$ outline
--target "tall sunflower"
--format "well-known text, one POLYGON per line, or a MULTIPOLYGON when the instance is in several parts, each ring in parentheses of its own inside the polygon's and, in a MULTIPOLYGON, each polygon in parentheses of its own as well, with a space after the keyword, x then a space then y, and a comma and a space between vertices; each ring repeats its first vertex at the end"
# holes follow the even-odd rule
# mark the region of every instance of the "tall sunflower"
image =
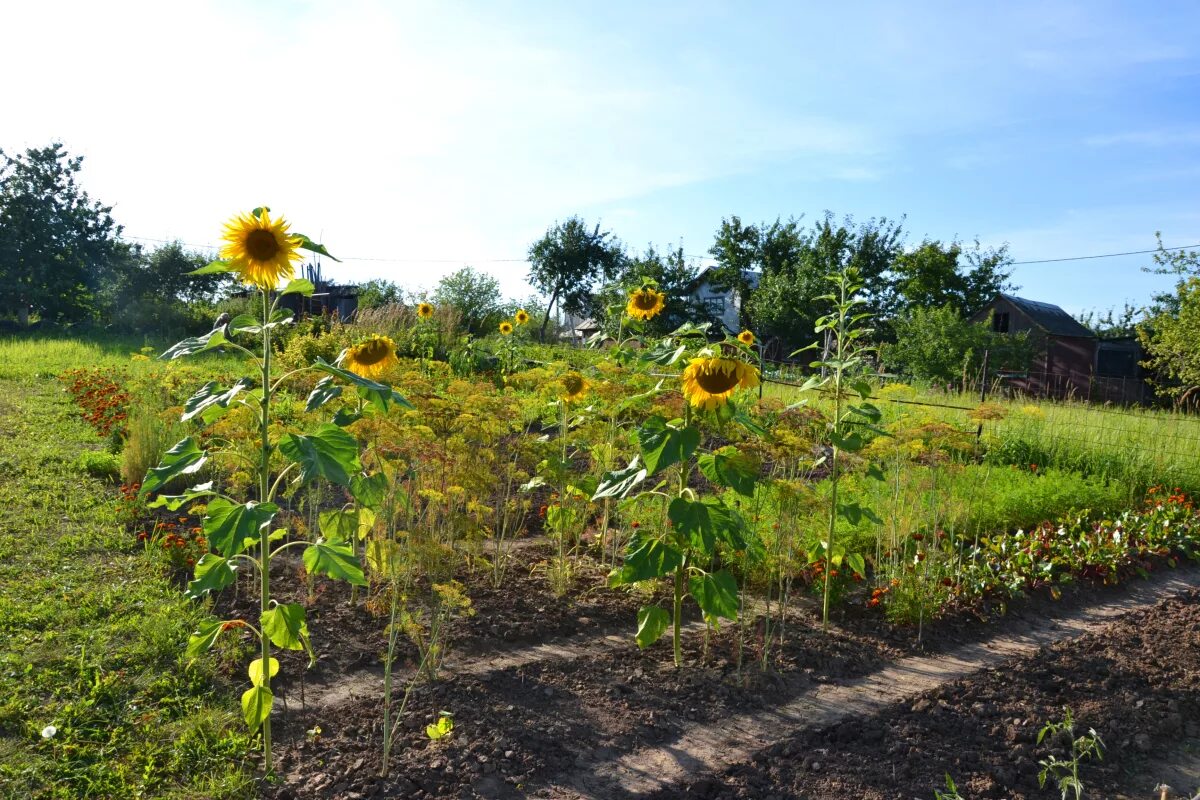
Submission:
POLYGON ((282 216, 272 221, 268 209, 262 208, 257 216, 251 213, 238 215, 227 223, 223 235, 224 244, 220 252, 220 258, 229 260, 231 266, 245 283, 256 286, 268 291, 275 288, 283 278, 294 276, 294 262, 301 260, 302 256, 298 249, 302 239, 290 236, 288 223, 282 216))
POLYGON ((344 368, 362 377, 372 380, 379 378, 390 368, 398 364, 394 342, 388 336, 372 335, 360 343, 350 347, 344 352, 341 361, 344 368))
POLYGON ((589 390, 590 386, 589 382, 581 375, 577 372, 568 372, 561 380, 562 391, 562 399, 567 402, 572 402, 579 399, 589 390))
POLYGON ((432 317, 434 313, 434 308, 430 303, 422 302, 418 304, 416 312, 419 319, 428 319, 432 317))
POLYGON ((528 323, 530 319, 530 315, 523 309, 519 309, 514 316, 514 319, 517 325, 524 325, 528 323))
POLYGON ((683 394, 693 407, 708 410, 713 410, 725 404, 737 390, 758 387, 759 381, 758 369, 740 360, 723 357, 699 357, 691 360, 681 376, 683 394))
POLYGON ((737 337, 738 341, 747 346, 752 346, 755 342, 755 336, 750 330, 743 330, 737 337))
POLYGON ((499 324, 499 332, 504 336, 510 335, 513 331, 513 325, 510 321, 506 320, 499 324))
POLYGON ((647 286, 631 293, 626 307, 626 314, 631 318, 643 320, 648 320, 658 315, 663 309, 665 305, 665 294, 647 286))

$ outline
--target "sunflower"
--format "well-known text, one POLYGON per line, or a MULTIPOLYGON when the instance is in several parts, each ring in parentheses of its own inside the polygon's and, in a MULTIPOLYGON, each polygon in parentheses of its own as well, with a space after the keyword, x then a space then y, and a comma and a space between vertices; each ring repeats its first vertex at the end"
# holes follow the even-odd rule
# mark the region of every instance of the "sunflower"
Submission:
POLYGON ((514 316, 515 323, 518 325, 524 325, 530 321, 530 315, 523 309, 519 309, 514 316))
POLYGON ((635 319, 648 320, 656 316, 664 309, 666 295, 650 287, 643 287, 630 294, 625 314, 635 319))
POLYGON ((759 386, 759 376, 756 368, 740 360, 723 357, 693 358, 681 376, 683 393, 692 406, 707 410, 715 409, 725 404, 736 390, 752 388, 759 386))
POLYGON ((743 330, 737 337, 738 341, 747 346, 752 346, 755 342, 754 334, 748 330, 743 330))
POLYGON ((398 364, 394 342, 387 336, 373 335, 358 344, 347 348, 342 357, 342 365, 350 371, 362 377, 373 380, 379 378, 390 368, 398 364))
POLYGON ((422 319, 428 319, 432 317, 434 313, 434 308, 430 303, 422 302, 418 304, 416 312, 417 316, 422 319))
POLYGON ((261 208, 257 217, 251 213, 236 216, 226 224, 223 238, 225 242, 220 252, 220 257, 227 260, 244 282, 268 291, 276 287, 282 278, 294 276, 294 262, 301 260, 302 255, 297 251, 302 239, 289 235, 287 222, 281 217, 272 221, 266 208, 261 208))
POLYGON ((590 384, 583 376, 576 372, 568 372, 561 380, 561 385, 563 390, 562 399, 567 402, 571 402, 579 399, 589 390, 590 384))
POLYGON ((499 332, 504 336, 510 335, 513 331, 513 325, 510 321, 506 320, 499 324, 499 332))

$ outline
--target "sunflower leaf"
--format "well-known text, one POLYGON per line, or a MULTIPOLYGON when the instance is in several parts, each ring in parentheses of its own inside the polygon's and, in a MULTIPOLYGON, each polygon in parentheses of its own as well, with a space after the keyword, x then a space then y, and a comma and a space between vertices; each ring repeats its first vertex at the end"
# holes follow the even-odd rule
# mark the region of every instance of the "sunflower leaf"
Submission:
POLYGON ((163 457, 159 466, 149 469, 139 492, 139 497, 144 497, 160 489, 174 478, 182 475, 193 474, 203 467, 207 460, 207 452, 200 449, 193 437, 186 437, 171 448, 163 457))
POLYGON ((322 574, 331 578, 344 580, 355 586, 367 586, 360 562, 351 545, 341 542, 321 540, 307 547, 303 553, 303 561, 309 574, 322 574))
POLYGON ((318 356, 313 363, 312 368, 337 377, 355 386, 361 396, 381 411, 386 413, 389 405, 393 403, 402 408, 411 409, 415 408, 405 398, 388 385, 367 379, 354 373, 328 363, 318 356))
POLYGON ((660 638, 670 625, 671 617, 667 611, 656 605, 640 608, 637 617, 638 627, 636 637, 637 645, 642 649, 650 646, 660 638))
POLYGON ((230 404, 240 392, 253 386, 253 382, 248 378, 242 377, 227 389, 223 389, 214 381, 210 381, 203 386, 185 402, 184 411, 180 421, 187 421, 199 415, 205 424, 211 424, 221 417, 227 411, 230 404))
POLYGON ((307 482, 319 476, 339 485, 349 487, 351 475, 361 470, 358 454, 358 445, 354 437, 337 426, 329 423, 318 424, 309 434, 286 434, 279 441, 279 451, 287 458, 301 467, 301 480, 307 482))
POLYGON ((651 416, 638 430, 637 434, 641 452, 649 476, 657 474, 660 470, 689 458, 700 444, 700 432, 692 426, 680 428, 670 427, 661 416, 651 416))
POLYGON ((308 236, 298 233, 291 233, 292 236, 301 240, 297 247, 326 256, 335 261, 340 263, 340 259, 338 259, 328 252, 324 245, 312 241, 308 236))
POLYGON ((280 291, 280 295, 295 294, 300 294, 306 297, 312 296, 315 291, 315 287, 313 283, 305 279, 293 279, 280 291))
POLYGON ((309 395, 306 402, 305 411, 310 412, 317 410, 326 403, 342 394, 343 389, 340 385, 334 384, 334 376, 326 376, 319 381, 309 395))
POLYGON ((189 275, 202 275, 234 272, 235 270, 230 261, 226 260, 213 260, 205 266, 187 273, 189 275))
POLYGON ((203 336, 187 338, 175 344, 159 356, 159 360, 169 361, 214 349, 229 342, 226 333, 226 327, 222 326, 211 331, 203 336))

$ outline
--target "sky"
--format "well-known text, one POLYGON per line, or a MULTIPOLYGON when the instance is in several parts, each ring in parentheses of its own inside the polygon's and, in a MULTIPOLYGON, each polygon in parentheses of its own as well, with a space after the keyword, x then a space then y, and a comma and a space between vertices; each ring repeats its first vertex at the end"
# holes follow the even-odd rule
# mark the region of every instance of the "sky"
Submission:
MULTIPOLYGON (((927 238, 1008 245, 1015 262, 1152 249, 1159 230, 1166 246, 1200 245, 1200 5, 1193 2, 728 2, 335 2, 6 2, 2 15, 9 33, 1 53, 0 148, 9 153, 58 141, 85 158, 81 182, 93 197, 110 205, 126 236, 212 246, 232 214, 266 204, 344 260, 324 270, 339 280, 389 279, 416 291, 466 264, 494 274, 509 296, 524 297, 527 249, 554 223, 576 214, 611 231, 632 250, 680 245, 702 264, 722 219, 736 214, 748 222, 823 215, 902 218, 912 246, 927 238)), ((1172 281, 1140 271, 1151 259, 1143 255, 1014 267, 1020 295, 1080 312, 1143 302, 1172 281)))

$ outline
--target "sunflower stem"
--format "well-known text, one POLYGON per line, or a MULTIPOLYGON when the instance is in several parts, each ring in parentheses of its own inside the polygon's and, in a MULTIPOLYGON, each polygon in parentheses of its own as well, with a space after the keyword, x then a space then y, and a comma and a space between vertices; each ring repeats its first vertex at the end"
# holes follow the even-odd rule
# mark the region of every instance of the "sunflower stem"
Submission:
MULTIPOLYGON (((269 439, 271 384, 271 353, 270 330, 267 326, 272 308, 269 289, 262 289, 263 327, 262 387, 260 475, 260 502, 267 503, 271 494, 270 465, 271 449, 269 439)), ((264 525, 260 528, 261 590, 261 613, 265 615, 269 611, 270 595, 270 572, 269 525, 264 525)), ((262 686, 269 694, 271 677, 270 673, 271 655, 270 639, 264 633, 260 634, 262 666, 262 686)), ((269 713, 262 723, 264 769, 266 775, 272 772, 271 722, 269 713)))

